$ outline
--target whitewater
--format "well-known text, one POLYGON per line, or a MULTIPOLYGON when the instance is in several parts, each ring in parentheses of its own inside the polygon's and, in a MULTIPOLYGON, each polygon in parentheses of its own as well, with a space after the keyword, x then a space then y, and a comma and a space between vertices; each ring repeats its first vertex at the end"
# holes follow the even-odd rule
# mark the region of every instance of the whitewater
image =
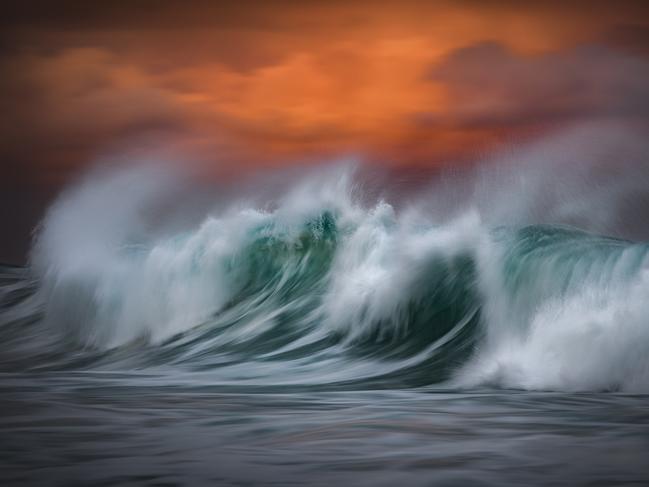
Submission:
POLYGON ((602 462, 596 477, 632 483, 649 479, 645 466, 633 456, 647 451, 649 374, 649 245, 642 238, 647 216, 631 204, 649 194, 649 172, 643 138, 627 130, 587 126, 544 140, 464 172, 439 176, 410 192, 371 180, 368 168, 347 162, 240 182, 201 185, 175 166, 150 163, 94 169, 64 191, 48 210, 35 235, 28 266, 0 268, 0 382, 9 406, 1 427, 13 441, 5 474, 10 481, 41 482, 45 472, 61 482, 271 484, 334 482, 388 486, 396 480, 423 486, 437 478, 443 483, 478 481, 487 484, 541 483, 537 469, 555 465, 549 483, 573 485, 592 478, 580 458, 566 460, 565 452, 580 448, 581 454, 602 462), (75 425, 64 445, 72 456, 56 460, 44 435, 62 421, 75 425), (132 438, 149 453, 136 462, 125 461, 131 476, 115 477, 112 472, 132 438), (602 444, 584 445, 584 434, 631 452, 623 459, 606 455, 602 444), (193 461, 200 465, 188 471, 161 467, 167 460, 193 461), (86 435, 101 434, 106 423, 117 427, 117 437, 91 441, 86 435), (26 461, 25 441, 38 443, 39 455, 26 461), (498 446, 489 445, 495 428, 504 438, 498 446), (491 451, 498 458, 490 471, 484 456, 491 451), (135 426, 148 415, 157 426, 135 426), (18 466, 25 464, 37 467, 28 474, 18 466), (516 469, 516 454, 527 468, 516 469), (286 463, 293 454, 303 459, 286 463))

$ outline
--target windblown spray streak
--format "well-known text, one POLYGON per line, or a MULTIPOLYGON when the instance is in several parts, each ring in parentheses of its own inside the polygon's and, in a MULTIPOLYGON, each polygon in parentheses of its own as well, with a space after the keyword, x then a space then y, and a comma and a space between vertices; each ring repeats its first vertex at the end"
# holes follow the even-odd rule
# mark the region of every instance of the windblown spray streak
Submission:
POLYGON ((176 370, 216 385, 284 390, 288 387, 336 389, 401 388, 443 383, 460 387, 492 385, 517 388, 563 390, 645 390, 649 388, 647 269, 648 246, 595 235, 556 225, 494 225, 486 223, 477 210, 469 210, 442 224, 423 217, 417 206, 397 211, 386 200, 363 201, 349 171, 322 180, 301 182, 272 205, 238 203, 213 213, 194 228, 156 233, 144 231, 147 204, 156 198, 157 188, 169 189, 166 179, 116 207, 111 203, 107 219, 96 195, 120 194, 121 185, 139 178, 128 172, 82 185, 52 207, 39 233, 31 270, 4 268, 1 275, 2 343, 5 370, 176 370))

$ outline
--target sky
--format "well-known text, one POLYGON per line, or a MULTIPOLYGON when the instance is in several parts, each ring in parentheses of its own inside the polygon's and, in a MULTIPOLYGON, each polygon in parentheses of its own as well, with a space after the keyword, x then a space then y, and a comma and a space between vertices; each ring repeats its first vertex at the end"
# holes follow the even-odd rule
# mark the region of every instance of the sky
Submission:
POLYGON ((584 120, 616 119, 645 124, 649 114, 649 4, 644 1, 426 1, 189 1, 145 0, 104 2, 8 0, 0 18, 0 229, 0 262, 23 262, 30 234, 50 199, 85 167, 110 154, 157 155, 182 154, 219 178, 293 163, 303 165, 355 154, 371 164, 400 168, 436 168, 467 164, 502 146, 584 120))

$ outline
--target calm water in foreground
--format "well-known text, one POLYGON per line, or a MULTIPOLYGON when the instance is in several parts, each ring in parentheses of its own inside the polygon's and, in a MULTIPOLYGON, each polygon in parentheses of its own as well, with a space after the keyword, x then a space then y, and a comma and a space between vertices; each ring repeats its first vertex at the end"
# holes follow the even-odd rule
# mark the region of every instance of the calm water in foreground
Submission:
POLYGON ((431 389, 354 392, 249 392, 200 386, 156 386, 156 377, 107 374, 53 374, 45 375, 3 375, 0 380, 1 408, 0 423, 1 471, 2 485, 369 485, 649 485, 649 399, 648 395, 539 393, 488 390, 466 393, 431 389))

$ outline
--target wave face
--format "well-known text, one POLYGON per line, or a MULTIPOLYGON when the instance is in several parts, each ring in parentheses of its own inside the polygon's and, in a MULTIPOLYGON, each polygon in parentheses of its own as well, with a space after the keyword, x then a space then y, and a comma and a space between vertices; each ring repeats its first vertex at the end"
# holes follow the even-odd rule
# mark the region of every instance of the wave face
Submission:
POLYGON ((207 212, 207 217, 159 220, 160 208, 170 207, 163 195, 178 195, 178 181, 163 172, 140 169, 92 175, 64 194, 49 211, 39 231, 29 268, 0 268, 0 348, 3 370, 103 370, 160 372, 187 380, 238 387, 395 388, 440 384, 446 387, 497 387, 548 390, 649 391, 649 276, 648 245, 577 230, 566 225, 509 221, 498 225, 476 200, 441 220, 430 217, 427 204, 392 205, 386 198, 372 198, 348 169, 313 175, 287 185, 275 199, 237 198, 207 212))

